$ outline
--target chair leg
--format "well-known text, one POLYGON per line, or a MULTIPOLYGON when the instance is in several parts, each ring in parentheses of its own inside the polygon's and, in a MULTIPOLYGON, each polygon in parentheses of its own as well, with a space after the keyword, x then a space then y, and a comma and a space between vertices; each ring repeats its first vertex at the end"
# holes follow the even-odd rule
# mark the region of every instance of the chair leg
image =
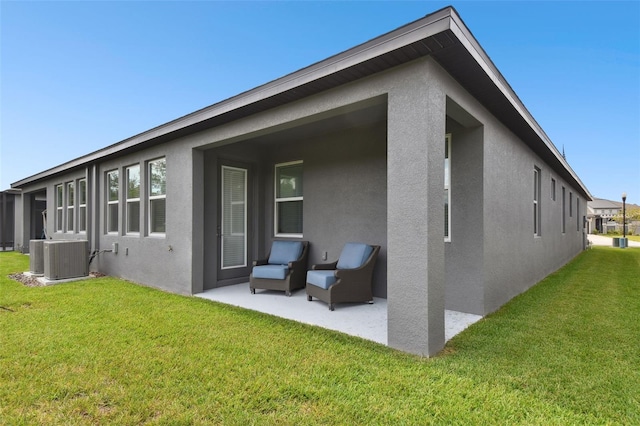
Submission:
POLYGON ((329 309, 330 311, 334 311, 335 305, 334 307, 334 303, 329 303, 329 309))
POLYGON ((285 295, 288 297, 291 297, 292 294, 291 291, 287 291, 289 290, 285 291, 285 295))
POLYGON ((307 299, 310 303, 312 300, 312 296, 311 295, 307 295, 307 299))
POLYGON ((255 294, 255 288, 250 288, 250 290, 251 294, 255 294))
POLYGON ((368 304, 374 304, 374 302, 375 301, 372 300, 368 301, 368 304))

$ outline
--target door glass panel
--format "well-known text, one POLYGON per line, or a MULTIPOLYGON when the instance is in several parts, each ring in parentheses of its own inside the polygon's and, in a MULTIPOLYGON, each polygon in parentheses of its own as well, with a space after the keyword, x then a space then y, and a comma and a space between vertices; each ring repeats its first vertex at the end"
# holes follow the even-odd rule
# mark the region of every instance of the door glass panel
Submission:
POLYGON ((222 166, 222 206, 221 229, 221 261, 222 269, 238 268, 247 266, 246 244, 247 216, 246 196, 247 172, 245 169, 241 169, 222 166))

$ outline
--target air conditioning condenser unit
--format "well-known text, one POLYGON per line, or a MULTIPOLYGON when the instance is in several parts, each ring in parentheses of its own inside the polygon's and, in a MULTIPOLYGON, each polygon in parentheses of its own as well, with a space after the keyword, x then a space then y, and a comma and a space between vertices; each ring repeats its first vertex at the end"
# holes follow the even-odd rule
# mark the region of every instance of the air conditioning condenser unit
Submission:
POLYGON ((29 259, 30 267, 29 272, 34 275, 44 275, 44 244, 45 240, 30 240, 29 245, 29 259))
POLYGON ((89 249, 89 242, 86 240, 76 240, 72 241, 44 241, 44 273, 45 279, 52 280, 57 280, 89 276, 89 267, 88 263, 89 249))

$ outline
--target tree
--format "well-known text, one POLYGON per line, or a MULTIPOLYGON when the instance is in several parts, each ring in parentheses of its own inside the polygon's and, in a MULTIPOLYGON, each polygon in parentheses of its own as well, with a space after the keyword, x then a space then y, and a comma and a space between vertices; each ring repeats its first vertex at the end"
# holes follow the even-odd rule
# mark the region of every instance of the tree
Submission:
MULTIPOLYGON (((628 207, 627 205, 625 215, 627 227, 629 234, 638 234, 640 226, 640 207, 633 205, 628 207)), ((619 213, 612 217, 613 220, 620 224, 624 223, 623 222, 623 213, 620 209, 619 213)))

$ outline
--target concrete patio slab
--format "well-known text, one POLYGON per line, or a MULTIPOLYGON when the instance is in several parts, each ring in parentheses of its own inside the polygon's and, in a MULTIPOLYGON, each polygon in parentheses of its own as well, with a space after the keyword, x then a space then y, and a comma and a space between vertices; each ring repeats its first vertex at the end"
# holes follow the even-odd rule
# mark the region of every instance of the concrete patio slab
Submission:
MULTIPOLYGON (((304 289, 294 292, 291 297, 284 296, 284 292, 257 290, 255 295, 250 294, 249 283, 245 283, 208 290, 195 296, 210 300, 241 307, 340 332, 387 345, 387 299, 375 298, 373 304, 354 303, 350 304, 337 304, 333 312, 329 311, 327 304, 315 299, 311 302, 307 301, 304 289)), ((446 310, 445 315, 445 339, 449 340, 469 326, 482 318, 482 316, 446 310)))

